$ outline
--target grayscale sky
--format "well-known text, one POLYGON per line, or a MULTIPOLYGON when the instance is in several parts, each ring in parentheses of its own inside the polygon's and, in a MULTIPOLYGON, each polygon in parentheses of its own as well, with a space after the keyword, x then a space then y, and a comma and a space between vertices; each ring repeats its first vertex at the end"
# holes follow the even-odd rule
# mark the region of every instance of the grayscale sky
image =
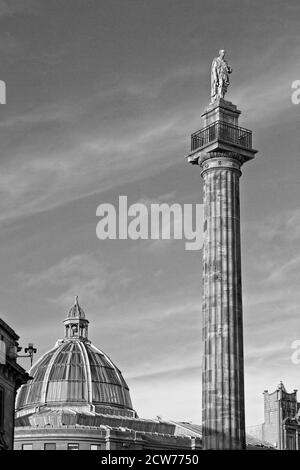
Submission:
POLYGON ((129 203, 146 202, 202 203, 202 185, 199 169, 186 163, 183 157, 189 152, 190 134, 202 126, 201 114, 209 102, 210 66, 219 49, 224 47, 233 70, 228 98, 242 110, 240 124, 253 130, 257 158, 243 167, 241 197, 247 425, 263 422, 263 389, 273 390, 281 379, 289 390, 300 387, 299 366, 291 364, 292 342, 300 337, 300 278, 299 139, 300 107, 291 103, 291 83, 300 78, 299 62, 300 50, 299 1, 216 0, 0 0, 0 79, 7 83, 7 104, 0 106, 0 277, 1 317, 14 327, 21 336, 22 346, 32 341, 42 355, 63 333, 63 322, 76 294, 91 323, 90 335, 95 345, 104 350, 121 369, 130 387, 134 406, 141 417, 161 417, 200 423, 201 416, 201 252, 185 251, 183 241, 101 241, 96 238, 96 207, 103 202, 117 204, 119 195, 128 195, 129 203))

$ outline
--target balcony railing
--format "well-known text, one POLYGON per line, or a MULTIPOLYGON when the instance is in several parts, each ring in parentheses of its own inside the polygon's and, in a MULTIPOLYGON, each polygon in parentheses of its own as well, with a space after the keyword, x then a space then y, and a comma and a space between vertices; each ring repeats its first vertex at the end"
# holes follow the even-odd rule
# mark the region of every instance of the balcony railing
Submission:
POLYGON ((193 151, 202 147, 206 146, 208 144, 221 139, 224 143, 236 144, 241 147, 252 149, 252 131, 241 127, 230 124, 224 121, 216 121, 208 126, 192 134, 191 139, 191 150, 193 151))

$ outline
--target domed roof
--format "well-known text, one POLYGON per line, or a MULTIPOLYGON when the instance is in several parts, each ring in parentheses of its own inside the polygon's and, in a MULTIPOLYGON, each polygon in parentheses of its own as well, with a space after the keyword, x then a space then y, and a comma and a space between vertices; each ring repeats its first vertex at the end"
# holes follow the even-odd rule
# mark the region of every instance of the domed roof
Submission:
POLYGON ((88 405, 90 410, 94 410, 100 407, 110 407, 133 411, 128 387, 120 371, 109 358, 106 354, 91 344, 87 337, 87 321, 76 297, 76 303, 71 309, 65 322, 66 334, 64 339, 57 342, 54 348, 42 356, 30 370, 29 375, 33 378, 27 384, 22 386, 17 396, 17 412, 38 406, 78 408, 88 405))

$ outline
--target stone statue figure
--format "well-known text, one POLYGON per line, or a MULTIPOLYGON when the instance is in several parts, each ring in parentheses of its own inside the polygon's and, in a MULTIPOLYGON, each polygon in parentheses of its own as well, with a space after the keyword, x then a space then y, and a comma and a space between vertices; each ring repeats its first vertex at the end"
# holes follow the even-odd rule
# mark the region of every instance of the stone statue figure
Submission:
POLYGON ((211 103, 213 103, 216 99, 220 98, 224 98, 225 94, 230 83, 229 80, 229 75, 232 71, 232 68, 228 64, 224 57, 225 57, 225 50, 219 50, 219 56, 215 58, 212 63, 211 74, 211 103))

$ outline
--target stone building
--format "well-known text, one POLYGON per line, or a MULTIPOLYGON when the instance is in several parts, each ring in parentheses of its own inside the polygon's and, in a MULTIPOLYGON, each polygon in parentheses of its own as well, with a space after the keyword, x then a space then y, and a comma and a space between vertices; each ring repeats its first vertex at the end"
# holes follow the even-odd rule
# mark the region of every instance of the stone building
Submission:
POLYGON ((281 382, 273 393, 269 393, 268 390, 264 390, 264 423, 260 425, 248 427, 247 430, 249 434, 269 443, 279 450, 299 450, 300 446, 300 403, 297 402, 297 389, 290 393, 287 392, 282 382, 281 382))
MULTIPOLYGON (((65 338, 57 341, 56 345, 36 362, 29 372, 32 379, 20 388, 17 399, 15 425, 15 450, 135 450, 196 450, 202 448, 202 427, 193 423, 168 421, 159 418, 155 420, 139 418, 132 404, 128 386, 120 371, 107 355, 92 344, 88 337, 88 321, 77 299, 71 309, 65 321, 65 338)), ((247 448, 261 448, 263 444, 260 440, 247 436, 247 448)))
POLYGON ((53 348, 42 356, 30 370, 31 380, 20 389, 17 400, 15 428, 15 450, 68 450, 133 449, 140 450, 189 449, 200 448, 201 442, 199 433, 188 433, 175 423, 139 418, 132 405, 129 389, 120 371, 105 353, 94 346, 88 338, 88 322, 77 298, 65 321, 65 337, 57 342, 53 348))
POLYGON ((17 362, 18 343, 19 337, 12 328, 1 319, 0 320, 0 450, 10 450, 13 448, 14 428, 14 423, 15 401, 17 389, 29 379, 28 375, 22 367, 17 362))

